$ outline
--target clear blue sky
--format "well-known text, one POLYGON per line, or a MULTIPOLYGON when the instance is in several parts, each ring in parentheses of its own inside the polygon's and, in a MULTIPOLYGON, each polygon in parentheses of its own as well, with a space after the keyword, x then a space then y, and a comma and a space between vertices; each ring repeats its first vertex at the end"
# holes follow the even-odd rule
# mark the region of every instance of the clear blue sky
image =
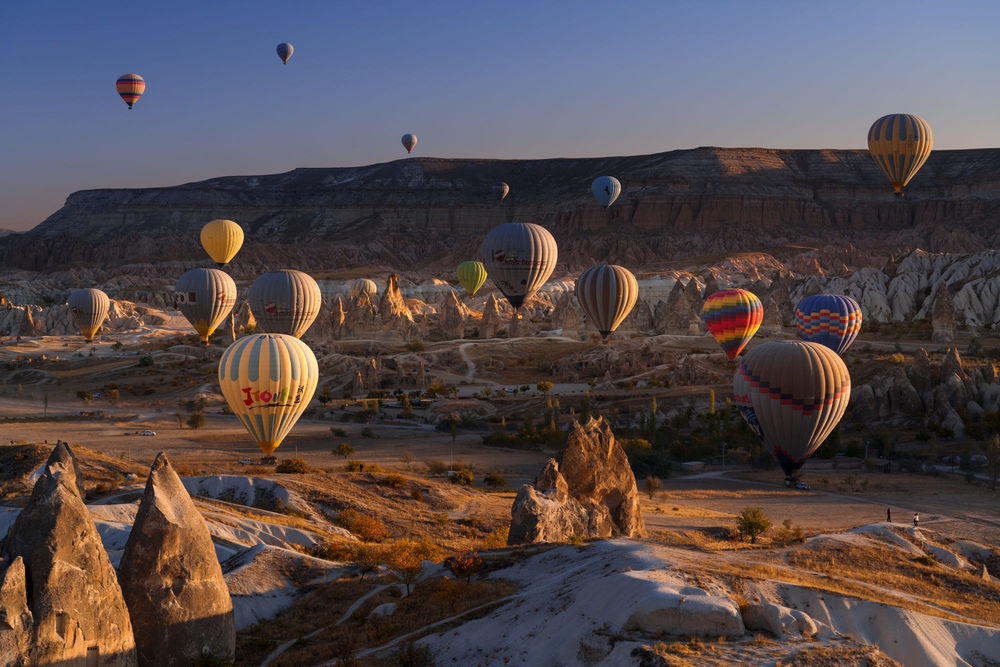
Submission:
POLYGON ((0 91, 0 228, 27 229, 57 209, 72 190, 170 185, 224 175, 273 173, 303 167, 362 165, 405 157, 398 138, 406 131, 419 135, 416 156, 526 158, 641 154, 703 145, 805 148, 863 148, 869 123, 885 113, 914 112, 932 124, 937 149, 998 146, 1000 2, 976 2, 644 1, 383 2, 378 0, 90 1, 3 0, 0 4, 0 91), (147 92, 130 113, 115 91, 115 79, 127 71, 146 78, 147 92), (284 67, 273 50, 280 41, 291 41, 296 52, 284 67))

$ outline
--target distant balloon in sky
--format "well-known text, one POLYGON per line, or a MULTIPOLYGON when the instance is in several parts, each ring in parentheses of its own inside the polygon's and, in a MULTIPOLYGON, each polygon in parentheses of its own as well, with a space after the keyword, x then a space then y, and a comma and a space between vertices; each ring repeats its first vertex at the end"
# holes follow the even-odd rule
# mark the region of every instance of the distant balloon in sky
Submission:
POLYGON ((621 184, 619 180, 611 176, 600 176, 593 181, 592 186, 592 191, 596 199, 603 207, 608 208, 617 199, 621 192, 621 184))
POLYGON ((735 359, 760 327, 763 317, 763 307, 758 297, 749 291, 740 289, 718 291, 706 298, 701 313, 709 331, 719 343, 730 360, 735 359))
POLYGON ((229 275, 217 269, 200 268, 188 271, 181 276, 175 286, 175 301, 177 307, 200 335, 203 345, 207 346, 211 335, 230 313, 235 305, 237 291, 235 283, 229 275))
POLYGON ((464 261, 459 264, 457 268, 457 275, 460 283, 469 295, 474 296, 484 283, 487 277, 487 272, 482 262, 476 261, 464 261))
POLYGON ((133 104, 139 99, 144 92, 146 87, 144 79, 137 74, 129 73, 119 77, 116 83, 116 88, 118 93, 127 104, 130 111, 133 107, 133 104))
POLYGON ((407 153, 410 153, 417 143, 417 136, 411 133, 407 133, 402 136, 401 140, 402 144, 407 151, 407 153))
POLYGON ((233 412, 265 455, 271 455, 287 435, 310 402, 315 392, 319 377, 318 365, 314 354, 306 344, 292 336, 280 334, 257 334, 240 338, 224 352, 219 365, 218 377, 223 395, 233 412))
POLYGON ((216 262, 219 268, 223 268, 239 251, 244 241, 244 233, 240 225, 230 220, 217 219, 209 222, 202 229, 200 235, 201 242, 208 255, 216 262))
POLYGON ((320 310, 322 298, 320 288, 314 279, 306 273, 296 270, 284 269, 265 273, 256 279, 249 290, 248 299, 250 308, 257 322, 258 330, 263 332, 287 334, 299 338, 303 335, 315 320, 320 310))
POLYGON ((614 331, 629 314, 637 301, 638 285, 635 276, 628 270, 618 265, 598 265, 585 270, 576 281, 575 293, 581 307, 605 340, 614 331))
POLYGON ((494 195, 501 201, 506 197, 510 190, 509 185, 505 182, 500 181, 493 184, 492 189, 494 195))
POLYGON ((277 45, 276 50, 277 54, 283 63, 287 64, 294 51, 293 45, 286 42, 284 42, 277 45))
POLYGON ((86 340, 91 341, 107 316, 110 305, 110 301, 107 295, 101 290, 89 288, 75 290, 71 294, 68 301, 74 321, 80 329, 82 334, 86 340))
POLYGON ((932 150, 933 140, 932 132, 928 123, 919 117, 911 114, 891 114, 878 119, 871 127, 868 134, 868 146, 873 159, 888 178, 895 191, 897 197, 903 196, 902 190, 926 161, 932 150))
POLYGON ((547 280, 554 270, 558 255, 557 243, 549 231, 537 224, 512 222, 499 225, 489 232, 481 245, 480 252, 485 267, 494 283, 515 310, 519 309, 547 280))
POLYGON ((369 299, 374 299, 377 293, 377 284, 372 279, 367 279, 359 278, 354 281, 351 286, 351 296, 352 300, 356 299, 363 293, 367 294, 369 299))
POLYGON ((860 306, 852 297, 824 294, 806 297, 797 306, 795 312, 795 323, 803 340, 814 342, 824 345, 841 355, 849 348, 859 334, 862 323, 862 314, 860 306))
POLYGON ((818 343, 795 341, 772 341, 757 346, 741 358, 734 376, 734 404, 784 470, 789 485, 794 473, 836 428, 850 400, 851 380, 848 370, 839 356, 829 348, 818 343))

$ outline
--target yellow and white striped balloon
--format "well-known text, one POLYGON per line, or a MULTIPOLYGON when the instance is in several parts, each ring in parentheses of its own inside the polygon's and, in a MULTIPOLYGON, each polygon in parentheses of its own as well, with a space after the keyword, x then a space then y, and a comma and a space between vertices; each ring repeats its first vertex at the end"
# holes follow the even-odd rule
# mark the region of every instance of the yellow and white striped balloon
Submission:
POLYGON ((271 455, 287 435, 311 400, 317 387, 319 376, 318 364, 314 354, 307 345, 295 337, 284 334, 258 334, 238 339, 224 353, 219 364, 219 380, 223 395, 232 410, 265 455, 271 455))
POLYGON ((598 265, 585 270, 576 281, 575 293, 581 307, 605 340, 614 331, 628 315, 636 303, 638 295, 638 286, 636 278, 629 270, 617 265, 598 265))

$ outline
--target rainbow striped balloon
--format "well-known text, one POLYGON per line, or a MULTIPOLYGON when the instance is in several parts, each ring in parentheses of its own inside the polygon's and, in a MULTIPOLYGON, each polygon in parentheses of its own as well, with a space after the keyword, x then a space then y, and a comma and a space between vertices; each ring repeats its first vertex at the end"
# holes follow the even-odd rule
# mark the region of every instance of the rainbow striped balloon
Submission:
POLYGON ((730 360, 736 359, 759 328, 763 318, 763 306, 757 296, 747 290, 739 289, 718 291, 707 298, 702 309, 702 315, 709 331, 719 343, 730 360))
POLYGON ((121 76, 117 79, 116 86, 117 92, 127 104, 130 110, 133 108, 133 104, 139 99, 144 92, 146 85, 144 79, 137 74, 129 73, 121 76))
POLYGON ((854 341, 860 331, 862 322, 862 314, 859 304, 852 298, 840 295, 812 295, 799 302, 795 312, 795 323, 803 340, 821 344, 842 355, 854 341))

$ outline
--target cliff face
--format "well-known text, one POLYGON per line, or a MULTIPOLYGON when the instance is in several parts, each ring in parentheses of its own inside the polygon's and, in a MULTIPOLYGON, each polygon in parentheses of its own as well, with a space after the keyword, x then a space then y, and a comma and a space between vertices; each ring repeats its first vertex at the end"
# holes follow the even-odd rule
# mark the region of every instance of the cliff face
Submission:
POLYGON ((232 266, 236 275, 249 277, 268 267, 292 265, 305 270, 378 264, 434 272, 475 255, 482 236, 492 226, 514 218, 546 225, 560 244, 560 269, 575 270, 600 260, 647 268, 667 268, 669 260, 776 247, 794 256, 803 244, 819 251, 815 268, 829 271, 841 266, 881 266, 887 258, 918 247, 931 252, 965 252, 998 245, 1000 234, 992 222, 1000 212, 1000 149, 935 151, 900 201, 892 197, 886 180, 865 151, 701 148, 642 156, 583 159, 523 160, 459 160, 416 158, 358 168, 300 169, 278 175, 222 178, 165 188, 82 191, 69 196, 65 206, 31 231, 0 238, 0 261, 4 266, 49 271, 76 265, 201 260, 198 231, 210 218, 234 218, 248 231, 246 246, 232 266), (623 182, 623 194, 607 212, 590 196, 590 181, 600 174, 614 174, 623 182), (502 205, 490 199, 490 184, 502 178, 512 189, 502 205))

